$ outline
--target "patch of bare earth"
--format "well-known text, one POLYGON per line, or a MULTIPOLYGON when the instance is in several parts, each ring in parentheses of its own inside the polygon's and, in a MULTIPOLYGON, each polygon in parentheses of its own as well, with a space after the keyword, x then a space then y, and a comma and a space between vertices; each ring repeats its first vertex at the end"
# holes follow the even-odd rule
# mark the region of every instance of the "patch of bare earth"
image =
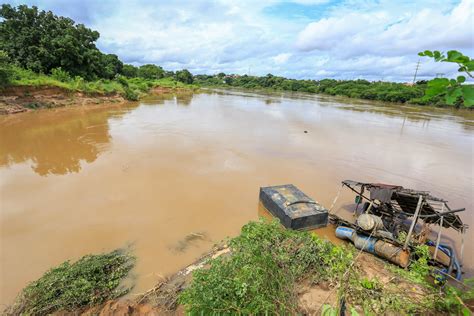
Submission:
POLYGON ((298 300, 298 304, 299 310, 302 315, 321 315, 322 306, 325 304, 330 304, 331 306, 335 306, 337 301, 337 289, 333 289, 328 286, 330 285, 326 283, 316 284, 312 284, 308 281, 304 281, 296 285, 296 292, 298 300))
MULTIPOLYGON (((395 274, 387 269, 385 261, 377 257, 367 253, 362 252, 357 258, 354 267, 360 273, 361 277, 371 280, 376 279, 385 287, 389 288, 391 293, 399 293, 410 297, 415 300, 421 300, 426 294, 426 290, 420 285, 412 283, 395 274)), ((323 282, 324 283, 313 284, 310 277, 296 285, 296 293, 298 301, 298 306, 299 310, 302 315, 320 315, 325 304, 336 306, 338 305, 338 292, 339 286, 323 282)), ((359 306, 353 305, 351 301, 346 301, 348 306, 353 306, 362 315, 364 310, 359 306)))
POLYGON ((73 92, 59 87, 43 86, 15 86, 8 87, 0 91, 0 114, 13 114, 28 111, 34 108, 52 108, 72 105, 79 106, 106 103, 122 103, 126 101, 122 96, 116 93, 110 94, 95 94, 91 95, 78 92, 73 92))

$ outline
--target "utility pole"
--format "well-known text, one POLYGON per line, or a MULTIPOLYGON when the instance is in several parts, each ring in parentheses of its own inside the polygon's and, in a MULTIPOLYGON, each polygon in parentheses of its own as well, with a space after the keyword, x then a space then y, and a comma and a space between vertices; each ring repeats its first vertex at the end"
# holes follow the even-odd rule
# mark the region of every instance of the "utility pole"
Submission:
POLYGON ((420 60, 418 60, 416 67, 414 76, 413 80, 413 84, 412 82, 413 86, 415 83, 418 70, 419 70, 420 60))

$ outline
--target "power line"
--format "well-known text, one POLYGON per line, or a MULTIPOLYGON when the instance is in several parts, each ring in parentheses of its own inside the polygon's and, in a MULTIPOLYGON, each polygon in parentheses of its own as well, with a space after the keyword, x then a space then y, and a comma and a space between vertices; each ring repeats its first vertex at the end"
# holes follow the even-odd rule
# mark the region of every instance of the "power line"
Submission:
POLYGON ((418 60, 416 67, 414 76, 413 81, 412 85, 413 84, 414 86, 416 79, 417 73, 419 69, 420 64, 420 60, 418 60))

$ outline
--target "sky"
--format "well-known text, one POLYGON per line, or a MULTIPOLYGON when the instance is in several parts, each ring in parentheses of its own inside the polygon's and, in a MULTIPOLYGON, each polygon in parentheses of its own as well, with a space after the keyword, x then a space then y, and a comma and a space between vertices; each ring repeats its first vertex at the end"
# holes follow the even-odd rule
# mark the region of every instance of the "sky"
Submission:
POLYGON ((457 66, 446 63, 434 63, 426 57, 418 57, 418 52, 425 50, 458 50, 472 57, 474 53, 474 0, 240 0, 232 1, 214 0, 162 1, 140 0, 36 0, 20 1, 5 1, 13 5, 28 4, 68 17, 101 33, 97 45, 103 52, 117 54, 123 62, 138 65, 153 63, 169 70, 188 69, 194 74, 215 74, 220 72, 240 74, 261 75, 271 74, 300 79, 359 79, 394 81, 412 81, 419 60, 418 79, 429 79, 440 73, 452 78, 457 72, 457 66))

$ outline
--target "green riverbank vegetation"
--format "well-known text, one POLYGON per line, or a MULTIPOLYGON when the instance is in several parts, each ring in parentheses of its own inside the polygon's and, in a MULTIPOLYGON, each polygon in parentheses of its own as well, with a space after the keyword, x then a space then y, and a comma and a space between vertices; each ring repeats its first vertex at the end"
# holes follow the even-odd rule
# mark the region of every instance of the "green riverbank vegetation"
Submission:
MULTIPOLYGON (((402 269, 357 249, 350 244, 335 245, 309 232, 287 230, 276 221, 261 220, 243 225, 240 235, 227 241, 228 250, 227 255, 216 256, 208 255, 210 259, 193 271, 189 281, 178 281, 175 289, 165 287, 162 283, 126 306, 135 306, 157 290, 163 288, 157 295, 182 305, 188 315, 296 315, 300 314, 339 315, 341 311, 355 315, 383 315, 387 314, 416 315, 470 315, 469 306, 474 299, 474 279, 468 279, 462 284, 451 285, 433 281, 429 276, 431 269, 428 263, 429 252, 426 246, 421 246, 414 252, 411 264, 408 269, 402 269), (311 310, 300 299, 308 292, 317 293, 309 300, 311 310)), ((57 312, 78 312, 97 308, 128 293, 133 286, 133 278, 129 274, 136 260, 127 249, 96 255, 87 255, 73 263, 66 262, 48 271, 39 279, 28 285, 19 295, 14 303, 3 312, 7 315, 45 315, 57 312)), ((145 301, 157 311, 172 312, 153 300, 145 301)))
POLYGON ((76 313, 83 308, 102 304, 108 300, 115 299, 128 293, 132 286, 127 286, 123 282, 135 264, 135 257, 130 254, 128 250, 120 249, 111 252, 97 255, 87 255, 73 263, 67 261, 45 273, 41 278, 28 285, 19 295, 13 304, 4 311, 4 315, 47 315, 57 311, 72 312, 76 313))
POLYGON ((269 74, 265 76, 229 75, 222 73, 215 75, 195 75, 195 82, 200 85, 211 87, 232 87, 248 89, 256 89, 313 93, 344 96, 354 98, 421 105, 431 105, 443 107, 474 108, 474 85, 466 83, 466 76, 473 79, 474 60, 456 51, 448 51, 446 55, 438 51, 426 51, 419 54, 421 56, 433 57, 436 62, 445 62, 457 64, 459 68, 459 75, 456 79, 438 78, 429 81, 421 80, 413 84, 377 81, 373 82, 361 79, 355 80, 337 80, 333 79, 313 80, 305 80, 289 79, 269 74))
POLYGON ((129 77, 119 74, 112 79, 107 79, 101 78, 94 80, 88 81, 79 76, 72 77, 69 73, 61 68, 54 68, 49 75, 41 73, 36 73, 31 70, 24 69, 16 66, 9 67, 9 77, 8 86, 52 87, 56 87, 64 89, 71 92, 80 92, 89 95, 107 95, 118 94, 131 101, 135 101, 148 93, 153 87, 159 87, 173 89, 197 89, 197 85, 188 84, 178 80, 173 77, 129 77))
POLYGON ((230 240, 231 256, 209 260, 209 267, 194 271, 192 283, 180 296, 180 303, 184 305, 190 315, 212 314, 277 314, 292 315, 301 313, 298 304, 297 296, 298 288, 303 284, 317 287, 323 285, 337 296, 336 304, 332 305, 324 301, 331 295, 325 295, 321 300, 322 307, 317 314, 330 315, 339 315, 341 308, 354 315, 411 314, 470 314, 464 302, 474 299, 473 280, 468 280, 469 285, 465 285, 460 289, 447 285, 439 286, 426 281, 431 270, 427 264, 428 252, 422 249, 416 252, 408 271, 386 263, 394 273, 387 276, 388 281, 382 281, 381 275, 371 275, 365 270, 374 264, 366 259, 358 261, 359 252, 352 245, 337 246, 308 232, 294 231, 283 228, 277 221, 269 222, 262 220, 258 222, 251 222, 243 227, 240 235, 230 240))

